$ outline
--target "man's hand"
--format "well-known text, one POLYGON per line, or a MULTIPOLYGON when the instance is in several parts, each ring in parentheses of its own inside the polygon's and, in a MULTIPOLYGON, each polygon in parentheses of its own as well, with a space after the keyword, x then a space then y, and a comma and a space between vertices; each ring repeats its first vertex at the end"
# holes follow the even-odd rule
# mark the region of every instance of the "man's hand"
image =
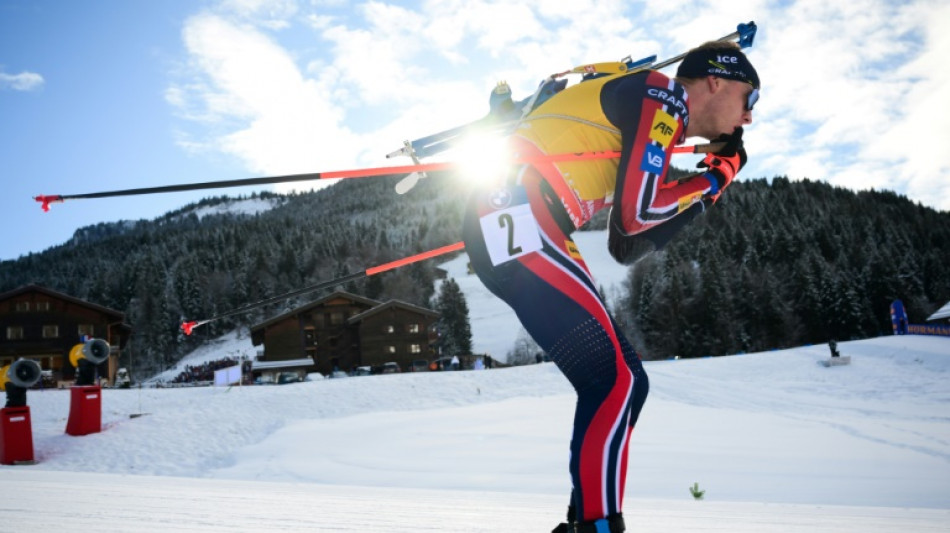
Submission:
POLYGON ((725 142, 724 146, 717 152, 709 154, 696 167, 709 169, 702 175, 711 182, 712 189, 709 194, 717 196, 731 183, 735 176, 747 162, 747 156, 742 142, 743 129, 739 126, 731 135, 722 134, 713 142, 725 142))

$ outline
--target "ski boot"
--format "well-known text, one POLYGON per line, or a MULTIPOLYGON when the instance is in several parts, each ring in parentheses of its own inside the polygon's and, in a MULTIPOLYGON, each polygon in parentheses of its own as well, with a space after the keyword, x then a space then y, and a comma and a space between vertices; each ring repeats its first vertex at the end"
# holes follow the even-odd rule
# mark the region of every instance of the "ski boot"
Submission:
POLYGON ((621 512, 615 515, 589 522, 575 522, 573 532, 576 533, 621 533, 625 531, 625 525, 621 512))
POLYGON ((574 525, 576 517, 576 510, 574 506, 570 505, 567 511, 567 522, 562 522, 552 530, 552 533, 575 533, 574 525))

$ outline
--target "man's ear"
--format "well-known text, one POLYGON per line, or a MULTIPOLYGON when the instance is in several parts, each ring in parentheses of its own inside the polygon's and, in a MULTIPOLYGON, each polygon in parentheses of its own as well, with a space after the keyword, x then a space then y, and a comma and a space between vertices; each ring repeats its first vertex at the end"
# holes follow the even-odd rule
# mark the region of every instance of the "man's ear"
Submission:
POLYGON ((713 76, 707 76, 706 79, 707 88, 711 94, 715 94, 721 86, 721 82, 720 78, 713 76))

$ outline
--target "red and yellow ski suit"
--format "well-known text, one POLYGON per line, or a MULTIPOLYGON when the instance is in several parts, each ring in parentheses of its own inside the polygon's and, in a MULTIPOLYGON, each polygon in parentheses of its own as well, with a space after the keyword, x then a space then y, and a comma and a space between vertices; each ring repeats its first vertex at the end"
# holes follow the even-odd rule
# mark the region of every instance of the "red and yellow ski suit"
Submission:
POLYGON ((571 86, 550 98, 527 116, 513 135, 510 147, 520 156, 621 149, 621 158, 591 161, 529 164, 516 169, 503 187, 474 192, 466 211, 463 236, 474 270, 486 286, 513 308, 523 325, 578 391, 569 464, 573 485, 572 503, 581 522, 620 514, 625 481, 628 441, 648 392, 648 380, 636 351, 619 331, 582 256, 569 235, 603 208, 611 207, 611 253, 625 263, 644 251, 660 247, 710 202, 710 181, 701 177, 665 184, 672 146, 682 142, 690 111, 684 87, 657 71, 645 71, 590 80, 571 86))

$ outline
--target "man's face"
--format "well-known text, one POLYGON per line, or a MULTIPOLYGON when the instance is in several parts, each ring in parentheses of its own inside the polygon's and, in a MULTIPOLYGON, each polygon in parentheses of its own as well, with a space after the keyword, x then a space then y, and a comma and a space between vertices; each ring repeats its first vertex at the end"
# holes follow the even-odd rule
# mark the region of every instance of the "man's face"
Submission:
POLYGON ((731 134, 736 128, 750 124, 752 120, 752 110, 747 108, 754 89, 749 83, 719 78, 715 78, 716 89, 711 102, 712 120, 713 138, 721 134, 731 134))

